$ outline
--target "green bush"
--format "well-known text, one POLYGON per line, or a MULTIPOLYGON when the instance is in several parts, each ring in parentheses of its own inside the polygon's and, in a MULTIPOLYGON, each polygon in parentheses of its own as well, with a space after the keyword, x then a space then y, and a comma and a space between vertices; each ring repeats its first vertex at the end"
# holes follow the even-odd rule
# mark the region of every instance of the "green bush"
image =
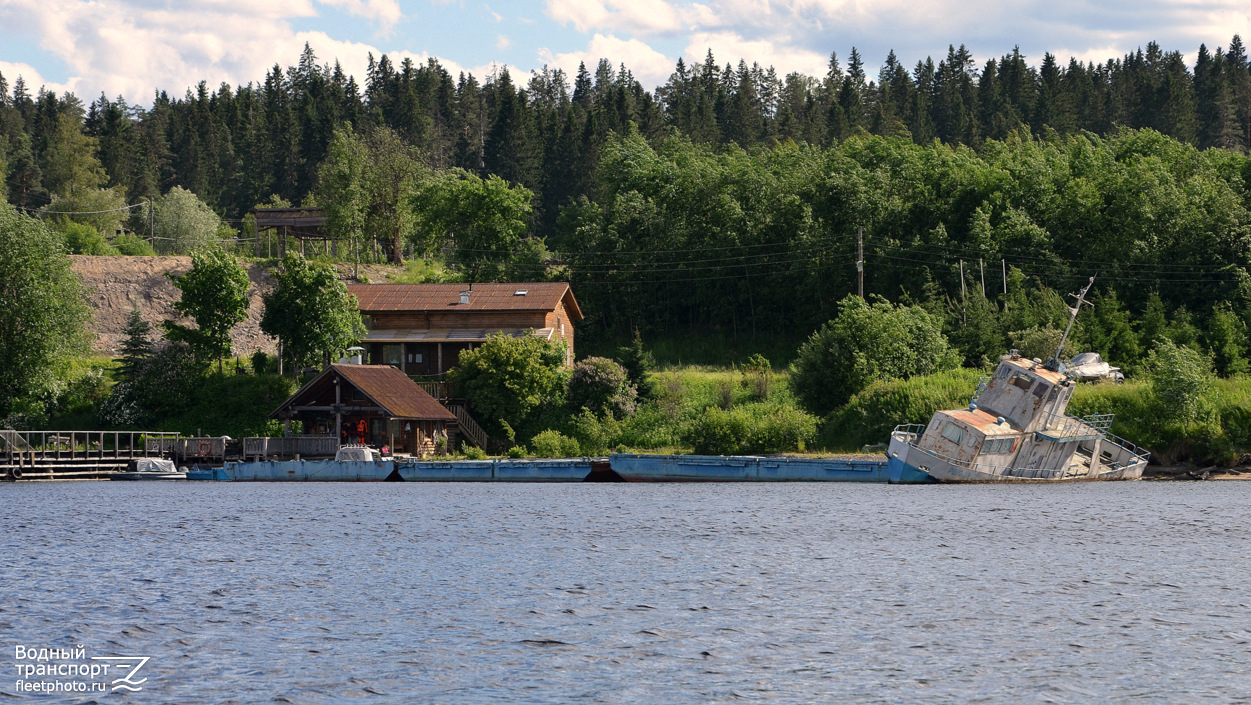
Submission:
POLYGON ((621 434, 622 423, 617 421, 610 415, 599 416, 584 408, 581 412, 570 419, 571 435, 579 443, 581 455, 603 455, 612 447, 616 445, 621 434))
POLYGON ((507 450, 506 455, 508 458, 515 459, 523 459, 528 456, 527 449, 523 446, 518 445, 512 447, 507 450))
POLYGON ((112 247, 116 250, 117 254, 132 256, 154 256, 156 252, 148 241, 133 234, 123 234, 115 238, 112 242, 112 247))
POLYGON ((568 401, 570 409, 576 412, 586 409, 598 414, 609 414, 617 419, 634 413, 637 393, 631 384, 626 370, 615 361, 600 357, 590 357, 576 363, 568 385, 568 401))
POLYGON ((56 226, 63 236, 67 250, 72 254, 99 256, 117 254, 117 252, 93 226, 65 220, 60 222, 56 226))
POLYGON ((461 449, 461 453, 467 460, 485 460, 489 458, 485 450, 472 445, 462 440, 461 449))
POLYGON ((682 428, 681 435, 682 441, 691 446, 696 454, 711 454, 732 455, 744 452, 744 442, 750 432, 751 420, 743 409, 725 410, 711 405, 698 417, 682 428))
POLYGON ((681 440, 692 447, 695 453, 729 455, 744 453, 765 453, 803 450, 816 434, 816 421, 814 417, 789 405, 751 404, 738 406, 728 410, 711 405, 681 429, 681 440))
POLYGON ((531 440, 529 446, 534 456, 541 458, 564 458, 577 457, 581 455, 579 443, 576 439, 568 437, 556 430, 548 429, 534 436, 531 440))
POLYGON ((957 368, 960 356, 942 335, 940 320, 918 306, 895 306, 877 295, 871 304, 851 294, 840 302, 839 316, 814 333, 800 348, 791 369, 792 390, 805 408, 814 413, 827 414, 843 405, 856 393, 878 380, 896 378, 902 379, 957 368))
POLYGON ((1146 364, 1153 399, 1162 420, 1183 425, 1211 420, 1214 410, 1210 397, 1214 390, 1215 379, 1212 373, 1212 361, 1191 348, 1177 345, 1167 338, 1161 338, 1150 353, 1146 364))

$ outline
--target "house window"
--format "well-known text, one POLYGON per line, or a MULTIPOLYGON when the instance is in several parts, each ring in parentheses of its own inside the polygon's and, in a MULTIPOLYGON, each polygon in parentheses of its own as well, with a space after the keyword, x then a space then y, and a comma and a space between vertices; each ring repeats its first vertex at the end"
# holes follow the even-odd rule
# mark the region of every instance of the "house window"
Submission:
POLYGON ((409 353, 407 357, 409 363, 423 363, 423 353, 409 353))
POLYGON ((964 436, 964 429, 956 424, 948 424, 942 431, 942 437, 959 445, 962 443, 964 436))
POLYGON ((400 365, 402 361, 402 346, 396 344, 382 345, 382 350, 383 364, 394 365, 400 365))

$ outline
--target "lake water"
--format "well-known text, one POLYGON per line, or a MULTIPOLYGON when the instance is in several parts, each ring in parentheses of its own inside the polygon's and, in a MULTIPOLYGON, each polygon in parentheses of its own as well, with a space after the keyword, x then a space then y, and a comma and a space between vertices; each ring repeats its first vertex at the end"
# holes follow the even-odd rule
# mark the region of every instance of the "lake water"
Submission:
POLYGON ((635 485, 112 483, 0 484, 0 702, 93 702, 91 695, 37 695, 18 690, 16 647, 83 647, 86 657, 149 656, 140 693, 95 695, 101 703, 704 703, 715 702, 998 703, 1251 703, 1251 483, 1118 483, 1036 487, 773 484, 635 485))

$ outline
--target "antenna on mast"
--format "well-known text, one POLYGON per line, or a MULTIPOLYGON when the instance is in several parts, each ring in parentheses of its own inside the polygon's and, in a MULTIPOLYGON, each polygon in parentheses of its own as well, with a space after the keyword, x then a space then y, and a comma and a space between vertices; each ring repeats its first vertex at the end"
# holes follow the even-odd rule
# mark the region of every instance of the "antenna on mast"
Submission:
POLYGON ((1070 318, 1055 354, 1045 363, 1045 368, 1057 372, 1063 372, 1063 365, 1060 361, 1060 356, 1077 316, 1083 305, 1094 307, 1091 302, 1085 300, 1085 296, 1093 285, 1096 278, 1092 276, 1085 287, 1078 293, 1068 295, 1076 298, 1075 306, 1070 307, 1070 318))

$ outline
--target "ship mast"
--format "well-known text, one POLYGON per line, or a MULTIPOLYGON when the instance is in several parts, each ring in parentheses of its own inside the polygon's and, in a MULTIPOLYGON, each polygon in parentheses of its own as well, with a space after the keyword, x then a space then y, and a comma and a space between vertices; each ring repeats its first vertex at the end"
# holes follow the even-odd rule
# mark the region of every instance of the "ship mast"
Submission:
POLYGON ((1076 298, 1075 306, 1070 308, 1070 318, 1055 354, 1047 362, 1044 368, 1054 371, 1060 372, 1062 367, 1060 356, 1082 305, 1093 306, 1091 302, 1085 301, 1085 296, 1092 286, 1096 278, 1092 276, 1085 287, 1078 294, 1068 294, 1076 298))

